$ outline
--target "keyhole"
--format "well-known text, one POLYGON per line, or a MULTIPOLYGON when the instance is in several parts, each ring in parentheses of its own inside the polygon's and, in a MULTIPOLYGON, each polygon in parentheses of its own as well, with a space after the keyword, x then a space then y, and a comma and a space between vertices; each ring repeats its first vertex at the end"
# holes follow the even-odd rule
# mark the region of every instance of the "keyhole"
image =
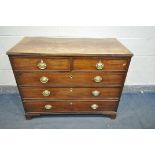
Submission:
POLYGON ((72 79, 74 77, 71 75, 68 76, 72 79))

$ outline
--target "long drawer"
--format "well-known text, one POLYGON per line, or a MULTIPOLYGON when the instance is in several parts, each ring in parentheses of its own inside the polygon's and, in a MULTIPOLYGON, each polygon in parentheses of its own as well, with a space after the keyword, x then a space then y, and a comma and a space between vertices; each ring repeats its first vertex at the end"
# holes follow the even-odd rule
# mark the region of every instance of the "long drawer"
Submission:
POLYGON ((21 94, 24 99, 56 99, 79 99, 77 98, 86 99, 101 99, 110 98, 114 98, 118 99, 121 91, 121 88, 118 87, 114 88, 53 88, 29 87, 21 87, 20 90, 21 94))
POLYGON ((111 100, 107 101, 34 101, 36 102, 31 101, 27 102, 29 101, 24 102, 24 105, 26 112, 42 112, 47 113, 52 112, 50 113, 59 112, 86 112, 109 111, 114 111, 116 110, 116 106, 118 101, 114 100, 110 101, 111 100))
POLYGON ((15 72, 16 76, 16 80, 18 84, 18 85, 27 86, 42 86, 61 87, 102 87, 108 85, 116 85, 121 86, 123 83, 125 78, 125 74, 124 73, 120 73, 98 72, 71 72, 73 73, 65 72, 59 72, 61 73, 55 72, 36 72, 15 72))

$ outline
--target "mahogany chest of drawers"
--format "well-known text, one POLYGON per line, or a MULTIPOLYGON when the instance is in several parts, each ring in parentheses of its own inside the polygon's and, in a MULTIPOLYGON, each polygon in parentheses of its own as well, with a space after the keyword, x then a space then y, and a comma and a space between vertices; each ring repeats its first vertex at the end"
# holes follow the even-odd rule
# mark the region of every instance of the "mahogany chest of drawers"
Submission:
POLYGON ((102 114, 106 116, 110 116, 113 120, 116 116, 118 106, 128 69, 132 53, 119 42, 115 39, 99 39, 77 38, 55 38, 33 37, 26 37, 14 47, 7 52, 10 60, 16 81, 22 100, 25 113, 26 119, 30 119, 34 116, 37 116, 51 114, 102 114))

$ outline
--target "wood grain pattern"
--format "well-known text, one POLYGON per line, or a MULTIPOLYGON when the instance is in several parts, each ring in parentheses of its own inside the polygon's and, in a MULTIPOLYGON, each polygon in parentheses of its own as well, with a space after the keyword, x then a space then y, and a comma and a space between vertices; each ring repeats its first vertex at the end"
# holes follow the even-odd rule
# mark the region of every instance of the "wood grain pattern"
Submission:
POLYGON ((49 58, 45 57, 34 57, 36 58, 32 57, 10 57, 10 60, 14 69, 15 70, 19 70, 23 71, 28 70, 34 71, 32 70, 43 71, 40 69, 39 69, 37 65, 41 62, 42 59, 45 64, 46 62, 47 67, 43 70, 53 70, 68 71, 70 70, 70 59, 66 58, 58 57, 53 57, 49 58))
POLYGON ((110 85, 121 86, 124 81, 125 75, 124 73, 117 73, 99 72, 62 72, 58 73, 58 72, 53 73, 47 72, 15 72, 16 76, 18 85, 25 86, 41 86, 60 87, 101 87, 108 85, 110 85), (43 76, 48 77, 49 81, 46 83, 42 83, 41 84, 40 79, 43 76), (103 80, 99 83, 94 82, 94 77, 96 77, 97 76, 101 76, 103 80))
POLYGON ((121 89, 121 88, 117 87, 119 88, 48 88, 26 87, 22 87, 21 86, 20 91, 22 95, 23 99, 51 99, 55 100, 64 99, 78 99, 80 96, 80 99, 97 99, 95 100, 102 99, 118 99, 121 89), (42 92, 45 90, 47 90, 51 93, 50 94, 49 96, 43 96, 42 92), (92 92, 96 90, 100 92, 100 95, 95 97, 95 96, 92 95, 92 92))
POLYGON ((92 57, 94 58, 76 58, 74 59, 73 66, 74 70, 89 70, 94 71, 92 70, 97 70, 96 65, 98 62, 102 62, 104 65, 103 71, 123 71, 123 70, 125 71, 128 67, 128 59, 120 59, 104 58, 100 57, 98 58, 92 57))
POLYGON ((118 101, 114 100, 112 101, 49 101, 51 102, 43 101, 38 101, 32 102, 34 101, 24 102, 26 112, 42 112, 47 113, 52 112, 50 113, 61 112, 88 112, 105 111, 115 111, 116 103, 118 101), (99 107, 95 110, 94 111, 91 107, 92 104, 97 104, 99 107), (48 110, 45 109, 45 105, 52 105, 52 109, 48 110))
POLYGON ((85 55, 83 54, 90 55, 116 55, 121 55, 132 56, 132 53, 117 40, 113 38, 96 39, 84 38, 55 38, 35 37, 26 37, 21 41, 14 47, 7 52, 7 54, 12 55, 16 54, 15 55, 19 54, 22 55, 33 54, 40 55, 44 54, 49 55, 71 55, 69 56, 78 55, 85 55))
POLYGON ((126 71, 128 67, 128 59, 122 59, 121 57, 116 59, 114 59, 110 57, 87 57, 76 57, 71 60, 69 57, 44 57, 46 56, 39 57, 17 56, 19 57, 11 56, 10 59, 11 62, 14 69, 14 70, 25 71, 29 71, 34 70, 39 71, 42 69, 39 69, 37 65, 43 60, 43 62, 48 66, 43 70, 46 71, 50 71, 54 70, 61 71, 80 70, 84 70, 86 71, 88 70, 95 71, 97 70, 96 65, 98 62, 102 62, 104 65, 103 71, 126 71), (72 68, 70 67, 71 65, 72 67, 72 68))

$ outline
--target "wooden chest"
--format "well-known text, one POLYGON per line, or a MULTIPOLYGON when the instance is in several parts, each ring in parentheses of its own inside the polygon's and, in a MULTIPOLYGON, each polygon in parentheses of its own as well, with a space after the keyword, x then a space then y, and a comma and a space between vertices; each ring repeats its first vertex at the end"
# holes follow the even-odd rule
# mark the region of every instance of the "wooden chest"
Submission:
POLYGON ((32 37, 26 37, 14 47, 7 52, 10 60, 15 77, 22 100, 25 111, 25 115, 27 119, 31 119, 34 116, 39 116, 43 114, 102 114, 106 116, 110 116, 113 120, 116 116, 118 106, 128 69, 132 53, 119 42, 115 39, 97 39, 75 38, 54 38, 32 37))

